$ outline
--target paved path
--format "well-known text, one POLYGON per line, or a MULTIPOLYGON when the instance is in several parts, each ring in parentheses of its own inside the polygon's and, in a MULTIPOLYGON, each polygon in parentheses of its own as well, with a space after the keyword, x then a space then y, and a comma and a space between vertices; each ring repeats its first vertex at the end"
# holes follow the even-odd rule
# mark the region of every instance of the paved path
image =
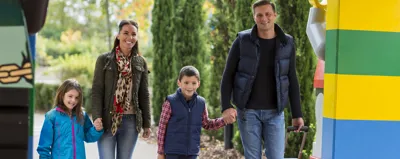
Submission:
MULTIPOLYGON (((156 155, 157 149, 157 145, 153 144, 149 144, 143 140, 139 138, 133 156, 134 159, 151 159, 156 158, 157 154, 156 155)), ((39 157, 36 151, 36 147, 37 148, 40 135, 41 128, 44 120, 44 116, 45 115, 36 113, 34 117, 34 139, 33 159, 39 159, 39 157)), ((85 146, 87 159, 98 159, 98 156, 97 143, 85 143, 86 147, 85 146)))

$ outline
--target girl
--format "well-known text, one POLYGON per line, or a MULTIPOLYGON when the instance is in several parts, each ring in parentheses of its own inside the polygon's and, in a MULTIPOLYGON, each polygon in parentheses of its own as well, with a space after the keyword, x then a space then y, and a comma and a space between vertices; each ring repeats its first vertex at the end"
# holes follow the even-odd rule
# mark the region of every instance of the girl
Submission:
POLYGON ((94 126, 86 113, 82 111, 82 102, 83 104, 82 90, 78 82, 72 79, 68 79, 61 84, 57 91, 56 96, 54 101, 55 107, 45 114, 45 118, 40 135, 39 144, 37 150, 41 158, 62 159, 86 159, 85 152, 84 141, 89 142, 96 142, 101 136, 103 132, 102 124, 100 120, 96 120, 94 126))
POLYGON ((99 159, 131 159, 140 131, 143 129, 143 137, 146 138, 150 136, 150 126, 151 122, 150 111, 150 105, 148 85, 148 70, 146 62, 139 52, 138 39, 138 24, 130 20, 122 20, 119 25, 118 29, 119 31, 114 42, 113 48, 110 52, 100 55, 97 60, 94 73, 92 89, 92 98, 93 120, 102 119, 104 126, 104 135, 98 140, 99 159))

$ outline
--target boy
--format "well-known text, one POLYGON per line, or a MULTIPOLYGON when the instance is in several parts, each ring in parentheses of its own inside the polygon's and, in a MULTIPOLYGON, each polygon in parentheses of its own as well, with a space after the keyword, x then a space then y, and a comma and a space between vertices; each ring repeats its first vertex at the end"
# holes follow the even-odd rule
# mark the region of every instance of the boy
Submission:
POLYGON ((215 130, 222 127, 226 124, 222 118, 212 119, 208 119, 208 113, 204 98, 198 95, 196 92, 200 85, 200 73, 194 66, 185 66, 180 70, 179 77, 177 82, 179 87, 175 94, 168 95, 162 107, 162 112, 160 117, 158 135, 158 159, 196 159, 198 155, 200 147, 200 143, 201 127, 202 127, 208 130, 215 130))

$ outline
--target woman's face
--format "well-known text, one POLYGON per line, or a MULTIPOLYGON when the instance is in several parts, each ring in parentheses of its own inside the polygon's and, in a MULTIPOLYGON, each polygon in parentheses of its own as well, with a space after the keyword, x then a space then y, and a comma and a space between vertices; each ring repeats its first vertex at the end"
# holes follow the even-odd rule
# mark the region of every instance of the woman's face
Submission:
POLYGON ((136 27, 135 26, 130 24, 127 24, 123 26, 119 33, 117 37, 119 39, 120 43, 120 48, 124 50, 131 50, 136 43, 137 41, 137 31, 138 31, 136 27))

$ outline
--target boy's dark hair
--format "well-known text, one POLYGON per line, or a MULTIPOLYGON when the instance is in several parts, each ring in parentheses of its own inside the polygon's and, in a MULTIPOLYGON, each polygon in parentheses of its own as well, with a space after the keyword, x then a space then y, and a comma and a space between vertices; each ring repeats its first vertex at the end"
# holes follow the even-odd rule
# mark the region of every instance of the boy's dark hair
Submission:
POLYGON ((253 15, 254 13, 255 8, 260 6, 267 5, 271 5, 274 12, 276 12, 275 4, 271 2, 268 0, 260 0, 256 1, 255 3, 253 3, 252 7, 252 11, 253 15))
POLYGON ((193 66, 185 66, 180 70, 179 77, 179 81, 182 81, 180 80, 184 77, 182 76, 189 76, 187 77, 195 76, 200 82, 200 74, 198 70, 193 66))

